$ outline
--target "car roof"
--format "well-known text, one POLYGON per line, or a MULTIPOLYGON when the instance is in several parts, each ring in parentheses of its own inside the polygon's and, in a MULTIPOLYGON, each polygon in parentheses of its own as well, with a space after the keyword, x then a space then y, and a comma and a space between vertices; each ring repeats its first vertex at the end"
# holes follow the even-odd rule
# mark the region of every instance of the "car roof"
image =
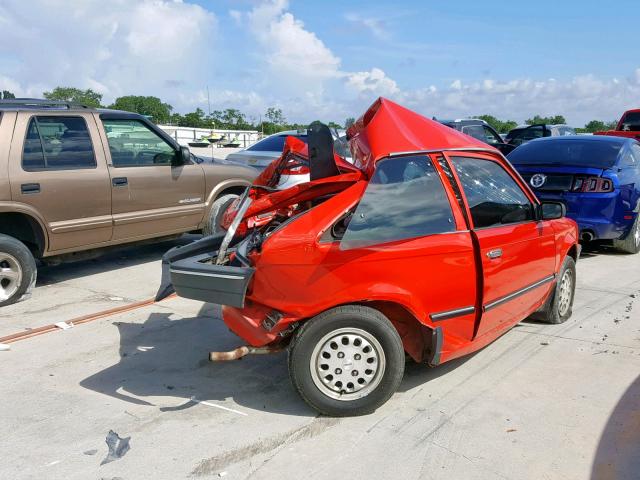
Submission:
POLYGON ((478 125, 488 125, 487 122, 481 119, 470 118, 468 119, 456 119, 450 120, 438 119, 436 120, 445 125, 450 124, 459 124, 467 126, 478 125))
POLYGON ((531 140, 526 144, 537 144, 547 142, 599 142, 619 145, 623 145, 630 142, 634 142, 637 140, 627 137, 623 137, 600 135, 566 135, 568 136, 543 137, 531 140))
POLYGON ((523 129, 536 125, 543 125, 548 128, 563 127, 574 128, 566 124, 536 124, 532 125, 526 124, 521 124, 523 125, 519 125, 511 130, 511 131, 516 130, 523 129))
POLYGON ((369 108, 349 129, 347 133, 351 146, 351 150, 355 153, 354 164, 366 172, 372 172, 377 161, 382 158, 395 154, 430 151, 455 150, 469 150, 484 151, 499 154, 498 150, 476 139, 449 127, 437 121, 429 119, 381 96, 369 108))

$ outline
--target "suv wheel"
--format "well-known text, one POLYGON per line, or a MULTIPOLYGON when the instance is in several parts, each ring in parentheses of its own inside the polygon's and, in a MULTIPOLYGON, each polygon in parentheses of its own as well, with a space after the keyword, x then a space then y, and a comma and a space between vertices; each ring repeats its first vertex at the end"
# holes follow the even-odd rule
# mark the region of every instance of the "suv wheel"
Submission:
POLYGON ((9 305, 18 301, 24 296, 29 293, 36 281, 37 271, 34 257, 29 250, 23 243, 12 237, 6 235, 0 234, 0 306, 9 305))
POLYGON ((203 229, 203 236, 209 236, 221 233, 220 222, 224 213, 232 202, 240 196, 233 194, 226 194, 215 200, 209 212, 209 217, 203 229))
POLYGON ((293 385, 305 401, 318 412, 331 416, 353 416, 371 413, 390 398, 397 389, 403 377, 405 362, 403 345, 396 329, 383 314, 372 308, 360 306, 343 306, 326 311, 310 320, 299 329, 289 350, 289 371, 293 385))
POLYGON ((535 319, 553 324, 562 324, 572 316, 572 307, 574 299, 576 282, 576 268, 574 259, 568 255, 564 261, 557 278, 556 284, 554 289, 546 303, 545 308, 532 316, 535 319))
POLYGON ((640 252, 640 212, 636 217, 636 218, 629 232, 623 240, 614 240, 614 247, 621 251, 625 253, 634 254, 640 252))

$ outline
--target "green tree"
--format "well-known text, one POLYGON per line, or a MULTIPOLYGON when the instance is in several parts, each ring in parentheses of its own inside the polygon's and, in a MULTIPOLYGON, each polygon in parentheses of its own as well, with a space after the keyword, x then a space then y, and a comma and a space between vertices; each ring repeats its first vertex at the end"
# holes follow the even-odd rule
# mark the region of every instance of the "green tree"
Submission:
POLYGON ((510 120, 502 121, 491 115, 486 114, 484 115, 480 115, 476 117, 485 121, 497 131, 500 133, 506 133, 517 126, 517 122, 510 120))
POLYGON ((73 102, 80 103, 90 107, 96 108, 101 106, 102 94, 96 92, 91 89, 83 90, 73 87, 55 87, 51 92, 43 92, 44 97, 49 100, 73 102))
POLYGON ((276 125, 286 125, 286 120, 281 109, 273 107, 269 107, 265 113, 265 117, 267 121, 276 125))
POLYGON ((356 119, 353 117, 349 117, 345 120, 344 127, 346 129, 347 129, 353 125, 355 123, 356 119))
POLYGON ((211 122, 207 122, 203 109, 197 108, 194 112, 188 113, 183 116, 182 123, 179 125, 193 128, 212 128, 211 122))
POLYGON ((561 115, 556 115, 552 117, 543 117, 539 115, 535 115, 534 117, 526 120, 525 122, 527 125, 540 124, 567 124, 565 117, 561 115))
POLYGON ((16 97, 13 93, 7 90, 3 90, 0 94, 0 99, 15 99, 16 97))
POLYGON ((588 133, 593 133, 599 131, 611 130, 616 128, 617 124, 615 121, 607 122, 599 120, 593 120, 584 125, 583 129, 577 129, 581 132, 588 133))
POLYGON ((138 96, 130 95, 128 96, 118 97, 109 108, 132 112, 151 117, 154 122, 159 124, 166 123, 170 120, 173 107, 167 103, 163 103, 159 98, 152 96, 138 96))

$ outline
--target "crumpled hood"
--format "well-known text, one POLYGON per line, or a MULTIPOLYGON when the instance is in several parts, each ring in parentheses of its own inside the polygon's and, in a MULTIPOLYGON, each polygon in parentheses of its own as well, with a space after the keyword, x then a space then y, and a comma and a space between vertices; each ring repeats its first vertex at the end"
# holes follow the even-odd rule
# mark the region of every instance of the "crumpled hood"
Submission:
POLYGON ((393 153, 433 150, 458 149, 480 149, 494 151, 499 154, 498 150, 476 139, 444 125, 436 121, 428 119, 381 96, 369 108, 347 131, 353 158, 355 166, 362 170, 368 177, 372 174, 377 161, 393 153))

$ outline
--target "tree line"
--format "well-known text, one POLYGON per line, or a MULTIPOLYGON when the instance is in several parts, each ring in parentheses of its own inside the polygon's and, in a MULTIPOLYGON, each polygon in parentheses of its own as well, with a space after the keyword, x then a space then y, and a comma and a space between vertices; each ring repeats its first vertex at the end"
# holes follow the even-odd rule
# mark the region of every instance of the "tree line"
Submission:
MULTIPOLYGON (((142 96, 130 95, 119 97, 110 105, 102 105, 102 94, 89 89, 83 90, 73 87, 56 87, 51 91, 42 93, 46 99, 80 103, 95 108, 103 107, 133 112, 150 117, 155 123, 197 128, 243 130, 258 130, 268 135, 285 130, 305 129, 307 125, 288 122, 282 110, 275 107, 269 107, 259 119, 249 117, 239 110, 231 108, 222 110, 214 110, 209 115, 199 108, 192 112, 184 114, 174 112, 171 105, 154 96, 142 96)), ((501 120, 491 115, 485 114, 474 117, 485 121, 500 133, 505 133, 519 125, 515 120, 501 120)), ((592 133, 597 131, 615 129, 617 121, 591 120, 582 127, 575 129, 579 133, 592 133)), ((567 124, 566 119, 561 115, 543 117, 538 114, 524 121, 527 125, 540 124, 567 124)), ((332 121, 327 123, 330 128, 347 128, 355 122, 355 118, 349 116, 342 125, 332 121)), ((14 93, 4 90, 0 94, 1 99, 15 98, 14 93)))

